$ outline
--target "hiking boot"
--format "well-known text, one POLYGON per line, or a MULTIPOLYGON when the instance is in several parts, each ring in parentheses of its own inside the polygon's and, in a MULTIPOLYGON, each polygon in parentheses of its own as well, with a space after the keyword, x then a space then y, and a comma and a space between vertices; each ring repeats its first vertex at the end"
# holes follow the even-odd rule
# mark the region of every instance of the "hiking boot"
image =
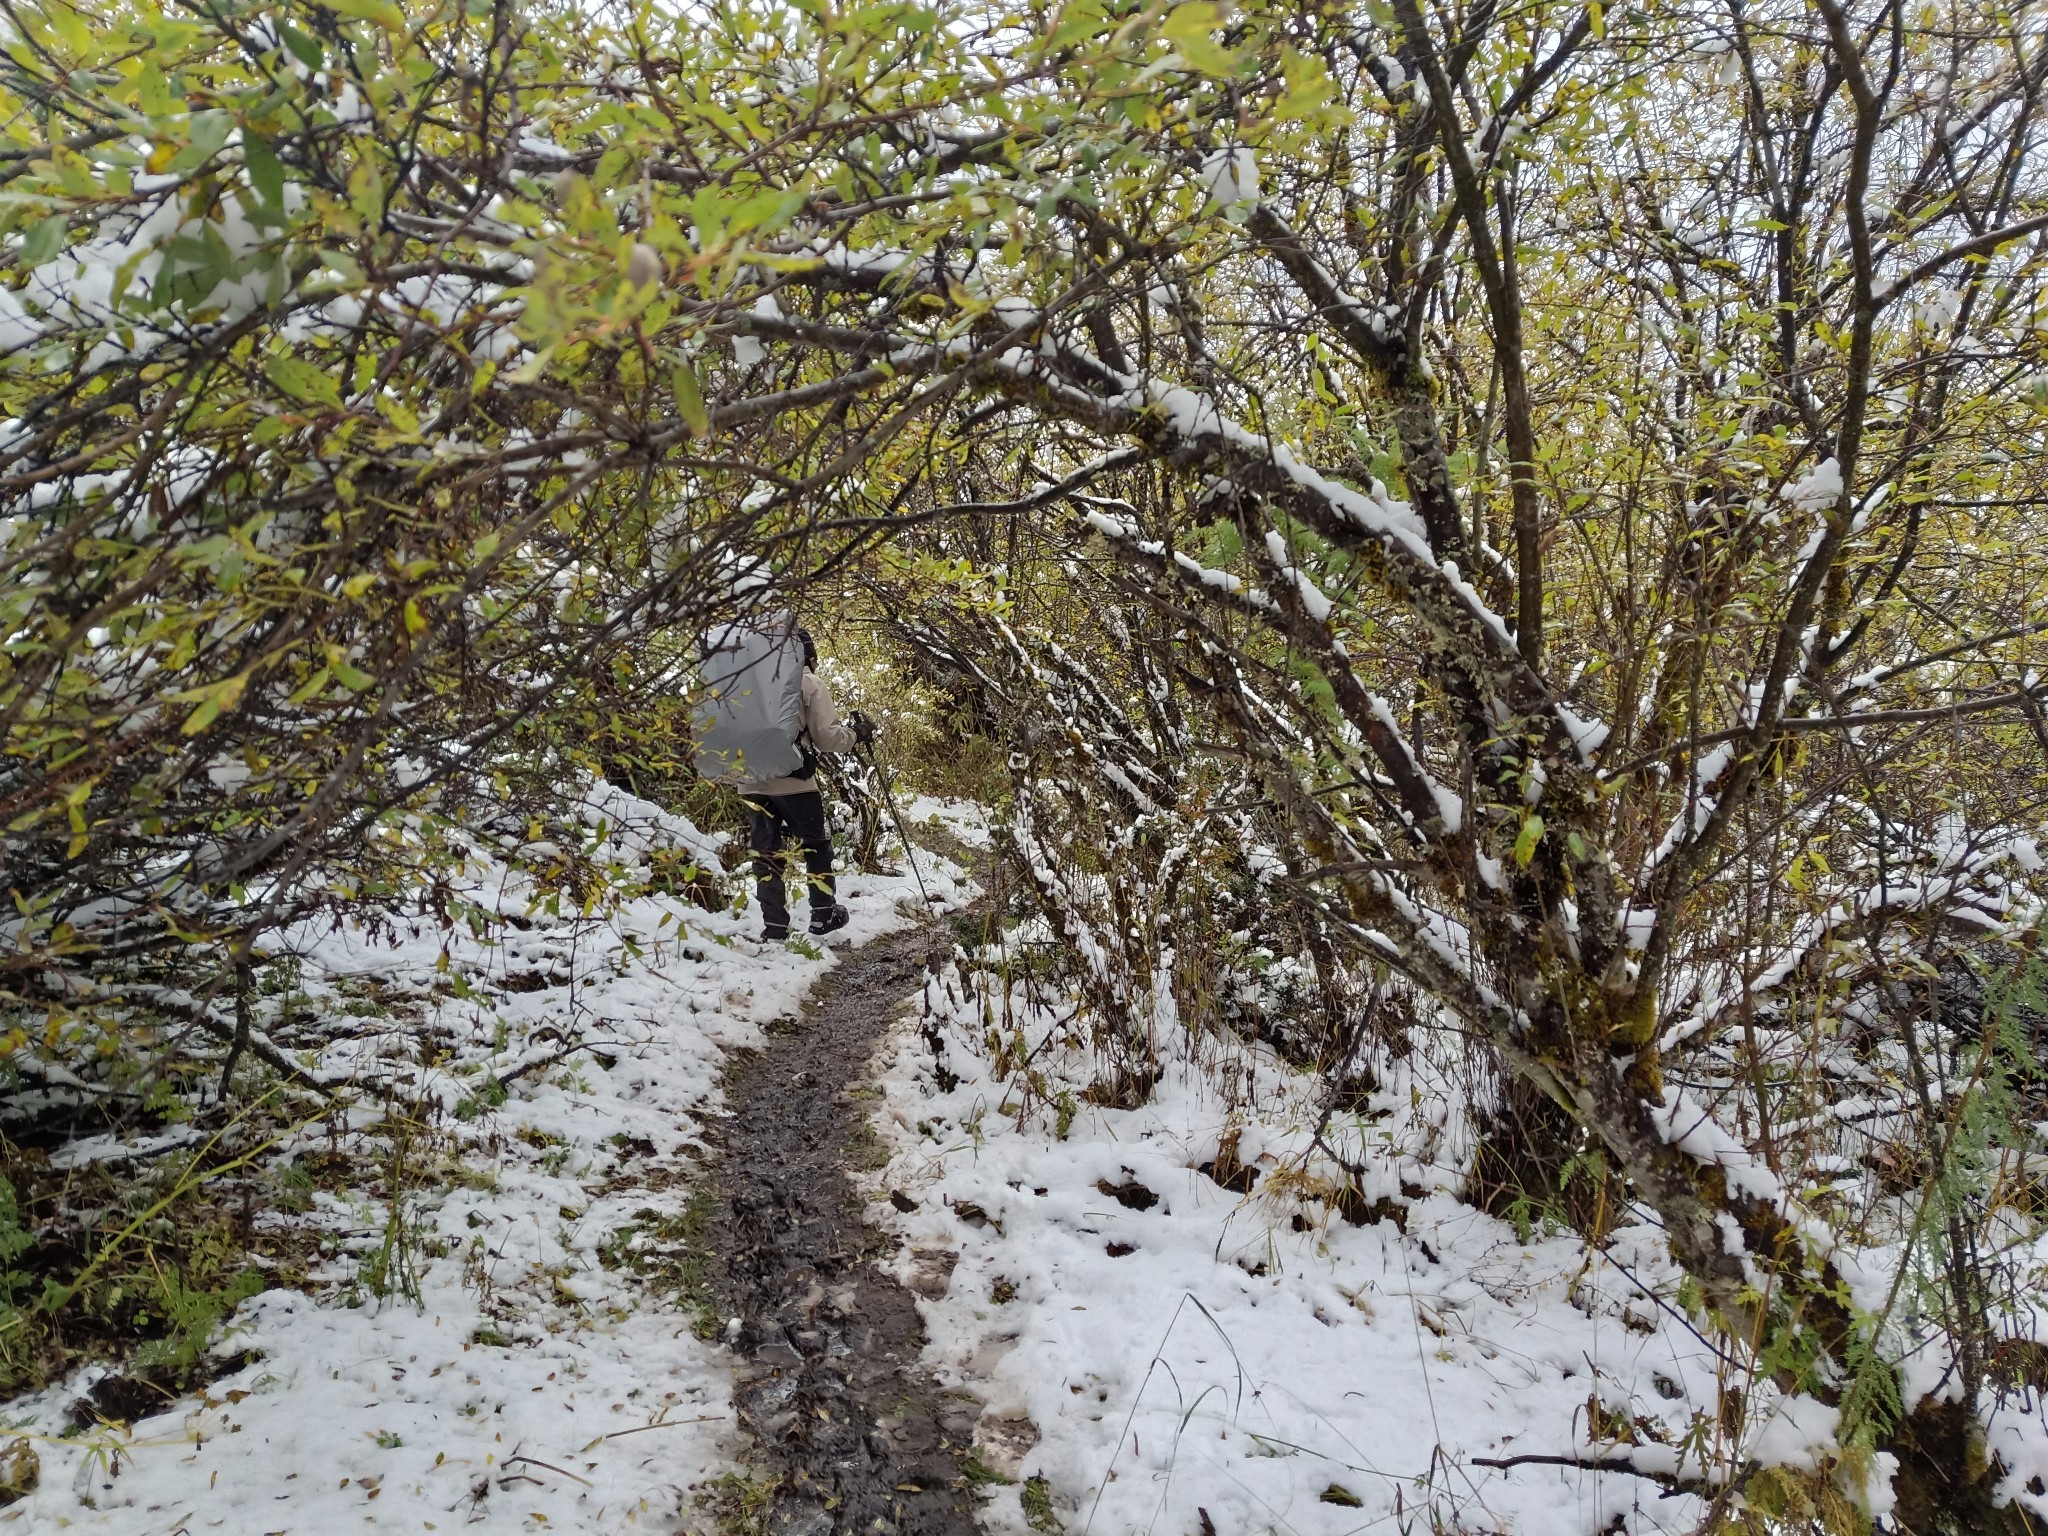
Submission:
POLYGON ((785 924, 770 924, 765 926, 762 935, 762 943, 778 943, 786 941, 789 936, 789 927, 785 924))
POLYGON ((816 937, 845 928, 850 921, 850 913, 844 905, 836 903, 830 906, 813 909, 810 933, 816 937))

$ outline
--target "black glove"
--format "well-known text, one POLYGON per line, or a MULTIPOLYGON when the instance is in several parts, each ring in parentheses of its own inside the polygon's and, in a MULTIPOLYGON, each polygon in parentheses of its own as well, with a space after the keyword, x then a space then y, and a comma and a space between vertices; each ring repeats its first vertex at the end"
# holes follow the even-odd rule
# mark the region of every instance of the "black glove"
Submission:
POLYGON ((872 742, 878 733, 878 728, 873 720, 857 709, 849 716, 849 723, 858 744, 866 744, 872 742))

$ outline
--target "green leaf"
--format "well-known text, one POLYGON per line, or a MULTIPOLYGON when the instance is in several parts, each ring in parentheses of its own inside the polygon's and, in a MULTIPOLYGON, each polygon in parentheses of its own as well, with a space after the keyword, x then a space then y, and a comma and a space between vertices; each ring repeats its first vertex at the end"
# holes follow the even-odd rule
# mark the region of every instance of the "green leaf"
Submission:
POLYGON ((319 70, 324 62, 323 50, 316 41, 288 24, 280 23, 279 30, 286 48, 308 69, 319 70))
POLYGON ((75 58, 81 60, 91 51, 92 35, 83 16, 75 9, 67 5, 60 4, 39 8, 42 16, 57 33, 75 58))
POLYGON ((340 15, 369 20, 391 31, 403 31, 405 23, 402 9, 391 0, 321 0, 324 7, 340 15))
POLYGON ((194 169, 211 159, 225 143, 234 126, 234 119, 228 112, 216 110, 195 114, 188 123, 189 139, 185 147, 172 156, 166 168, 173 175, 194 169))
POLYGON ((1234 72, 1235 62, 1233 55, 1214 41, 1211 33, 1225 24, 1224 7, 1209 0, 1193 0, 1172 9, 1161 27, 1161 33, 1190 66, 1204 74, 1227 75, 1234 72))
POLYGON ((200 699, 199 705, 181 726, 181 733, 190 736, 202 731, 216 719, 223 710, 233 708, 245 691, 251 675, 246 672, 216 683, 174 695, 177 700, 200 699))
POLYGON ((332 675, 329 668, 322 667, 289 696, 288 703, 295 705, 302 704, 319 694, 327 685, 332 675))
POLYGON ((139 103, 143 112, 152 116, 166 115, 177 109, 178 104, 155 60, 146 56, 136 77, 139 103))
POLYGON ((265 367, 265 376, 282 391, 296 400, 322 404, 339 410, 342 403, 338 385, 327 372, 311 364, 286 356, 270 358, 265 367))
POLYGON ((348 285, 356 285, 366 281, 360 267, 350 255, 343 251, 334 249, 323 249, 320 253, 320 259, 325 265, 333 270, 341 282, 348 285))
POLYGON ((181 564, 189 567, 210 563, 234 547, 234 539, 222 533, 178 547, 174 553, 174 558, 181 564))
POLYGON ((1273 114, 1280 119, 1298 119, 1312 117, 1334 98, 1335 88, 1321 60, 1289 48, 1283 54, 1283 73, 1286 89, 1273 114))
POLYGON ((756 230, 771 232, 786 224, 804 204, 806 194, 801 191, 772 190, 757 194, 745 200, 731 213, 731 228, 735 231, 756 230))
POLYGON ((672 390, 677 407, 693 438, 701 439, 709 434, 710 428, 709 416, 693 366, 684 363, 674 370, 671 380, 672 390))
POLYGON ((384 184, 374 164, 366 159, 358 162, 348 176, 348 193, 350 206, 368 225, 375 226, 381 222, 385 205, 384 184))
POLYGON ((37 223, 24 240, 17 259, 18 264, 22 269, 37 266, 51 259, 61 250, 68 236, 68 218, 63 215, 53 215, 37 223))
POLYGON ((1044 50, 1048 53, 1056 52, 1071 45, 1101 28, 1104 24, 1104 13, 1101 6, 1093 0, 1080 0, 1062 7, 1059 12, 1059 23, 1045 41, 1044 50))
POLYGON ((696 237, 700 250, 709 251, 724 241, 727 224, 733 212, 733 204, 712 187, 705 187, 694 193, 690 201, 690 218, 695 227, 696 237))
POLYGON ((244 133, 244 159, 250 183, 263 202, 274 207, 282 207, 285 176, 283 165, 269 144, 261 137, 252 133, 244 133))
POLYGON ((1524 817, 1513 850, 1513 855, 1518 866, 1525 867, 1530 863, 1545 829, 1545 824, 1541 815, 1532 812, 1524 817))

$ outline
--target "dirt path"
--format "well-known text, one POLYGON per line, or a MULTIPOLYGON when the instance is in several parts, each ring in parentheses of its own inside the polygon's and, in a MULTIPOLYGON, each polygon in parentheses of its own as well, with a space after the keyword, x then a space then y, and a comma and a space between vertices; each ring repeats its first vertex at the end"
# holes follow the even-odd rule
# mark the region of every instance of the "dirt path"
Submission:
POLYGON ((917 1365, 924 1335, 913 1297, 871 1262, 891 1241, 865 1224, 845 1170, 860 1151, 861 1109, 844 1091, 861 1080, 879 1035, 920 981, 928 956, 947 945, 941 931, 927 927, 880 940, 848 954, 821 987, 803 1017, 730 1075, 719 1182, 721 1199, 709 1235, 721 1305, 742 1323, 735 1402, 758 1443, 765 1472, 779 1481, 767 1526, 779 1536, 972 1536, 975 1499, 960 1466, 973 1434, 976 1405, 939 1389, 917 1365))

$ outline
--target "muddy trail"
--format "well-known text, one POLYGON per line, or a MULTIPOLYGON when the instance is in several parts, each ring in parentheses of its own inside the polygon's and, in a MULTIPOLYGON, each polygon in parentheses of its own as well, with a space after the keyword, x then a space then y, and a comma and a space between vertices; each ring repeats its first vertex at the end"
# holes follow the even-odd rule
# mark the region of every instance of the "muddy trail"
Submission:
POLYGON ((735 1403, 759 1445, 763 1471, 778 1483, 766 1528, 780 1536, 973 1536, 975 1496, 962 1471, 979 1409, 970 1399, 942 1392, 918 1366, 924 1332, 912 1295, 875 1267, 893 1241, 866 1224, 846 1171, 863 1150, 862 1107, 845 1090, 861 1082, 879 1037, 920 983, 930 956, 950 953, 950 935, 941 927, 922 927, 852 950, 823 983, 801 1018, 772 1032, 768 1048, 734 1068, 726 1084, 732 1115, 722 1126, 718 1205, 708 1236, 723 1315, 741 1319, 735 1403))

